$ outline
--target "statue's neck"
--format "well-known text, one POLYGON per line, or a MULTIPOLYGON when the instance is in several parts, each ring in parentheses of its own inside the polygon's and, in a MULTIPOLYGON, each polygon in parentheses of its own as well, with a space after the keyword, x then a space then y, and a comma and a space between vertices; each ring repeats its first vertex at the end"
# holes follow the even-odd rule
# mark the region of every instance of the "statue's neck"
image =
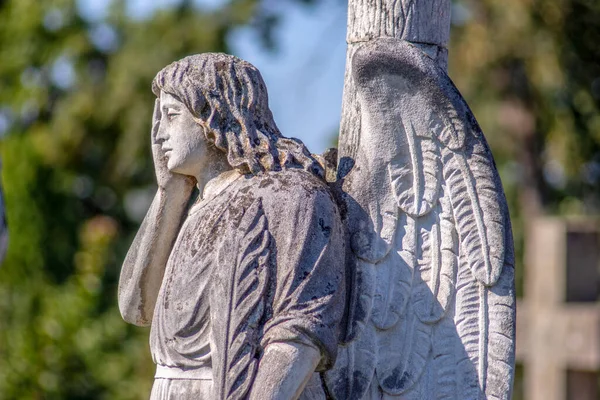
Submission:
POLYGON ((227 174, 232 172, 232 168, 227 161, 225 154, 219 150, 213 147, 208 147, 207 152, 204 158, 200 164, 196 166, 196 172, 194 176, 196 179, 198 188, 202 198, 205 198, 204 194, 206 191, 205 187, 214 181, 218 181, 222 176, 227 176, 227 174))
POLYGON ((199 187, 201 193, 201 197, 203 200, 207 200, 216 196, 219 194, 232 183, 240 177, 242 176, 237 170, 233 169, 221 173, 217 176, 210 180, 205 184, 203 188, 199 187))

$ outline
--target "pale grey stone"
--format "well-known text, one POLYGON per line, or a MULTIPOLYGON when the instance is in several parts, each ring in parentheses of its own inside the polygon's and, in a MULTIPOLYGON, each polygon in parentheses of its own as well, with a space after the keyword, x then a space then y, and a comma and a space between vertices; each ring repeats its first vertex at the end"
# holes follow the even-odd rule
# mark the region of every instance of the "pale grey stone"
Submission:
MULTIPOLYGON (((151 325, 151 352, 158 365, 151 399, 438 399, 510 399, 514 364, 515 307, 514 290, 514 255, 507 205, 491 153, 470 109, 445 73, 444 48, 447 36, 434 34, 449 16, 442 12, 436 29, 366 24, 367 30, 380 26, 378 34, 361 36, 349 46, 351 103, 345 103, 344 118, 356 124, 349 135, 343 124, 339 164, 334 149, 321 156, 312 155, 299 140, 282 137, 268 107, 266 88, 258 71, 247 62, 222 54, 192 55, 163 69, 152 86, 157 98, 151 139, 159 190, 124 262, 119 289, 119 304, 124 320, 139 325, 151 325), (203 194, 188 211, 193 185, 203 194)), ((405 17, 421 15, 411 2, 354 2, 353 16, 381 4, 408 7, 405 17)))
POLYGON ((337 204, 326 182, 323 168, 299 140, 281 137, 268 108, 266 89, 258 71, 247 62, 222 54, 204 54, 188 57, 167 67, 156 76, 153 88, 157 96, 152 133, 153 151, 159 190, 124 262, 119 288, 119 304, 123 317, 129 322, 140 325, 151 325, 150 346, 157 370, 151 399, 283 399, 290 398, 319 399, 325 396, 318 373, 329 369, 335 363, 346 299, 345 254, 346 238, 337 204), (186 209, 195 183, 203 194, 190 209, 186 209))
POLYGON ((513 246, 507 206, 492 156, 472 113, 446 74, 451 4, 449 0, 349 0, 347 60, 339 144, 339 163, 336 186, 354 257, 348 258, 351 280, 346 338, 339 351, 336 366, 324 375, 330 397, 337 399, 421 399, 444 398, 467 399, 507 399, 511 397, 514 368, 515 308, 513 246))
POLYGON ((466 399, 510 399, 514 366, 515 308, 513 246, 507 205, 497 171, 485 139, 470 110, 444 71, 427 55, 411 43, 393 37, 368 40, 354 51, 352 62, 352 76, 360 107, 360 134, 351 171, 339 171, 346 222, 353 254, 354 274, 349 305, 350 322, 347 341, 340 349, 336 366, 325 374, 330 393, 334 399, 430 399, 444 397, 466 399))

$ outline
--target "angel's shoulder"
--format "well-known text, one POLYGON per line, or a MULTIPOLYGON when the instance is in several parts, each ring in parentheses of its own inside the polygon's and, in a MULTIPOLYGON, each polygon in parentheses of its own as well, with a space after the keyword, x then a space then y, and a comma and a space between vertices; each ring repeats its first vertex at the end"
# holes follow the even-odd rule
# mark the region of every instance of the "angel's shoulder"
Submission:
POLYGON ((266 172, 252 177, 241 191, 254 198, 260 197, 265 209, 272 209, 281 212, 300 210, 313 210, 314 212, 326 214, 331 213, 338 214, 337 204, 330 189, 325 181, 311 173, 301 169, 294 168, 282 169, 284 170, 266 172))

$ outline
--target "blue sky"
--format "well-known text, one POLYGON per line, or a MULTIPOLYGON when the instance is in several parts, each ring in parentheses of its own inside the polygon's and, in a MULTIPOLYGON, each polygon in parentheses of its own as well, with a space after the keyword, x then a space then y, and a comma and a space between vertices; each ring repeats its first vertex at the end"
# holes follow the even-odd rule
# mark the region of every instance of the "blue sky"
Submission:
POLYGON ((232 35, 230 43, 236 55, 249 61, 259 68, 269 89, 271 109, 283 134, 303 140, 312 152, 322 152, 331 145, 339 125, 345 63, 345 54, 346 6, 338 1, 332 0, 316 8, 309 8, 298 6, 287 6, 284 19, 278 36, 279 42, 279 51, 275 54, 266 53, 258 44, 257 38, 247 30, 239 30, 232 35))
MULTIPOLYGON (((240 29, 232 33, 229 42, 234 54, 252 63, 259 68, 268 87, 271 107, 276 121, 283 135, 300 138, 312 152, 319 153, 330 147, 338 129, 341 107, 345 54, 346 5, 338 0, 325 0, 318 6, 308 7, 277 1, 268 3, 273 6, 281 7, 284 18, 277 32, 278 52, 271 53, 262 48, 256 35, 250 29, 240 29)), ((135 18, 145 18, 156 9, 171 6, 179 0, 128 0, 128 13, 135 18)), ((88 19, 101 19, 106 9, 107 0, 79 0, 78 5, 81 13, 88 19)), ((199 7, 210 9, 221 5, 224 0, 195 0, 199 7)))

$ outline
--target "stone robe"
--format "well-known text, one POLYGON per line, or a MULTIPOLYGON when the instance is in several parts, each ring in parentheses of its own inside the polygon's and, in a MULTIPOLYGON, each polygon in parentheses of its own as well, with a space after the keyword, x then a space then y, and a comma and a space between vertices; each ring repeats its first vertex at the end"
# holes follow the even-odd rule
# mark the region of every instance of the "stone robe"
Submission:
MULTIPOLYGON (((267 345, 278 342, 298 342, 318 349, 322 357, 316 371, 328 370, 335 360, 345 300, 345 239, 338 209, 326 184, 311 174, 298 168, 252 176, 240 176, 194 206, 181 229, 168 262, 153 317, 150 342, 153 358, 158 367, 151 399, 189 399, 242 398, 248 395, 259 364, 260 357, 267 345)), ((325 398, 315 372, 301 398, 309 399, 325 398)))

